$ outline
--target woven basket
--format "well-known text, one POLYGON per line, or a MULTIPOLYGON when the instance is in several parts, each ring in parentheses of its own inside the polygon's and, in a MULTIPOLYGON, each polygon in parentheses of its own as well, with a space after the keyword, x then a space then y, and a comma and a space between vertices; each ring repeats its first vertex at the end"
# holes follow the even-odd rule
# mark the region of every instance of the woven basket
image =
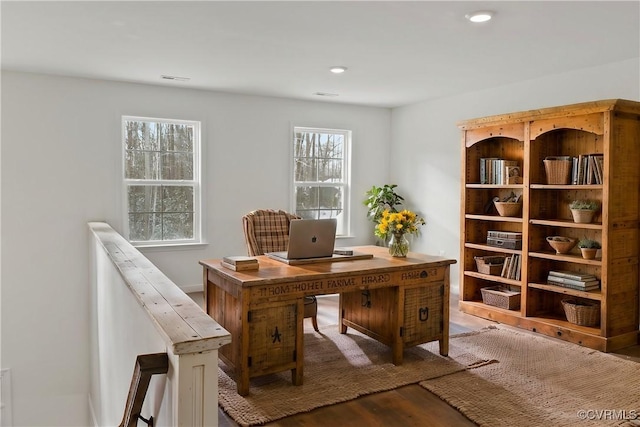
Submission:
POLYGON ((483 303, 489 305, 510 310, 516 310, 520 308, 521 293, 512 291, 509 290, 500 286, 490 287, 481 288, 483 303))
POLYGON ((600 305, 596 303, 580 302, 574 300, 566 299, 561 301, 568 321, 574 324, 584 326, 596 326, 600 320, 600 305))
POLYGON ((572 168, 572 160, 548 159, 543 160, 545 168, 547 183, 551 185, 554 184, 570 184, 572 168))
POLYGON ((493 275, 500 275, 501 271, 502 271, 505 259, 505 256, 478 256, 474 258, 476 262, 477 270, 479 273, 493 275))
POLYGON ((494 204, 500 216, 504 216, 509 217, 519 216, 522 206, 522 202, 500 202, 496 201, 494 204))

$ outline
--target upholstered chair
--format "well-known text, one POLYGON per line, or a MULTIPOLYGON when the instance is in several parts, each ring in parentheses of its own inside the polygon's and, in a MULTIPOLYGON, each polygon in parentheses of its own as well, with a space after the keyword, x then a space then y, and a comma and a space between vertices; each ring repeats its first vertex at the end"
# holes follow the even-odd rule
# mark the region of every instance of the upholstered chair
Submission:
MULTIPOLYGON (((301 219, 297 215, 280 210, 263 209, 261 210, 255 210, 243 216, 242 220, 245 239, 249 256, 255 256, 262 255, 267 252, 271 252, 286 251, 288 247, 289 235, 289 224, 292 219, 301 219)), ((319 332, 317 321, 317 300, 315 296, 308 296, 304 298, 304 318, 311 318, 314 329, 319 332)))

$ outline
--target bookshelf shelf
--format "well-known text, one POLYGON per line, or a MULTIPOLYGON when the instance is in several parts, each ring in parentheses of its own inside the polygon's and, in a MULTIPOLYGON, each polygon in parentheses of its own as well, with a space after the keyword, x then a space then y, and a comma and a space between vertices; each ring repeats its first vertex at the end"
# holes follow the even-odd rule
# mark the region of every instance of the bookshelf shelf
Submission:
POLYGON ((532 219, 528 222, 533 225, 541 225, 554 227, 577 228, 600 230, 602 229, 602 223, 576 223, 572 221, 566 220, 548 220, 536 219, 532 219))
POLYGON ((639 318, 640 193, 640 102, 621 100, 599 101, 492 116, 460 122, 463 151, 462 161, 460 309, 464 312, 537 332, 606 352, 638 344, 639 318), (474 257, 496 255, 520 255, 520 281, 477 272, 474 257), (556 254, 546 242, 547 235, 597 239, 603 245, 595 260, 583 259, 577 247, 566 254, 556 254), (594 328, 576 325, 567 320, 561 301, 568 298, 600 303, 600 323, 594 328), (553 269, 593 275, 600 279, 600 290, 588 292, 547 284, 547 275, 553 269), (505 310, 482 303, 481 288, 497 285, 518 288, 521 293, 520 310, 505 310), (580 199, 596 200, 602 206, 591 224, 574 223, 569 207, 571 201, 580 199), (512 192, 522 196, 522 214, 517 217, 500 217, 489 206, 492 198, 508 196, 512 192), (566 184, 547 184, 553 182, 546 173, 544 159, 572 158, 572 173, 566 184), (488 231, 522 234, 522 250, 495 247, 485 244, 488 231), (487 181, 503 182, 508 170, 501 170, 502 165, 515 165, 520 171, 521 183, 498 184, 480 183, 487 181), (581 176, 574 167, 579 164, 593 165, 582 169, 581 176), (592 159, 582 163, 578 159, 592 159))
POLYGON ((492 282, 499 283, 512 286, 521 286, 521 281, 518 280, 508 279, 500 276, 484 274, 476 272, 469 271, 465 271, 465 275, 492 282))
POLYGON ((529 283, 528 287, 566 295, 584 298, 592 300, 602 301, 601 293, 598 291, 585 292, 557 286, 547 284, 533 283, 529 283))
POLYGON ((486 221, 507 222, 518 223, 522 223, 522 218, 518 217, 504 217, 496 215, 490 215, 470 214, 465 215, 467 219, 472 219, 486 221))

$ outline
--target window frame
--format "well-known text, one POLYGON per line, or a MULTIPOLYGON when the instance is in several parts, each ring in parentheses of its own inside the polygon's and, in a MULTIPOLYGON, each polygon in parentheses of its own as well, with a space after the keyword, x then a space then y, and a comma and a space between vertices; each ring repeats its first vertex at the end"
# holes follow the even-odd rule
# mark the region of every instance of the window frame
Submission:
POLYGON ((200 121, 192 120, 162 118, 127 115, 122 115, 121 120, 121 165, 123 220, 123 236, 135 247, 159 247, 178 246, 199 245, 204 243, 202 236, 203 225, 202 220, 204 216, 202 210, 202 169, 201 164, 202 160, 201 139, 202 125, 200 121), (127 158, 126 139, 126 121, 133 121, 185 125, 193 126, 193 180, 131 179, 126 177, 127 158), (193 188, 193 239, 158 240, 130 240, 128 187, 133 185, 154 186, 184 186, 193 188))
POLYGON ((352 138, 352 131, 347 129, 301 126, 293 125, 291 131, 290 156, 290 177, 291 188, 290 195, 291 199, 290 206, 291 212, 297 213, 296 188, 300 186, 307 186, 311 185, 319 187, 341 187, 343 194, 342 206, 343 210, 343 214, 342 225, 339 221, 336 238, 344 238, 351 237, 351 217, 350 213, 351 195, 351 160, 352 138), (339 183, 334 182, 306 181, 295 181, 295 174, 296 160, 295 153, 296 133, 300 132, 309 133, 322 133, 339 134, 343 136, 344 142, 342 163, 343 173, 343 181, 339 183))

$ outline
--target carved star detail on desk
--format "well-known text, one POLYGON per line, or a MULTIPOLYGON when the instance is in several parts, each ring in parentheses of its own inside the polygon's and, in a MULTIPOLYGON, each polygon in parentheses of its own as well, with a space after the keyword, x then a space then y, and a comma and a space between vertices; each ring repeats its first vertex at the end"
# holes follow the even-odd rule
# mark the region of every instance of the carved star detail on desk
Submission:
POLYGON ((274 334, 271 335, 271 336, 273 339, 272 343, 276 343, 276 341, 281 342, 281 335, 278 330, 278 327, 276 326, 274 334))

